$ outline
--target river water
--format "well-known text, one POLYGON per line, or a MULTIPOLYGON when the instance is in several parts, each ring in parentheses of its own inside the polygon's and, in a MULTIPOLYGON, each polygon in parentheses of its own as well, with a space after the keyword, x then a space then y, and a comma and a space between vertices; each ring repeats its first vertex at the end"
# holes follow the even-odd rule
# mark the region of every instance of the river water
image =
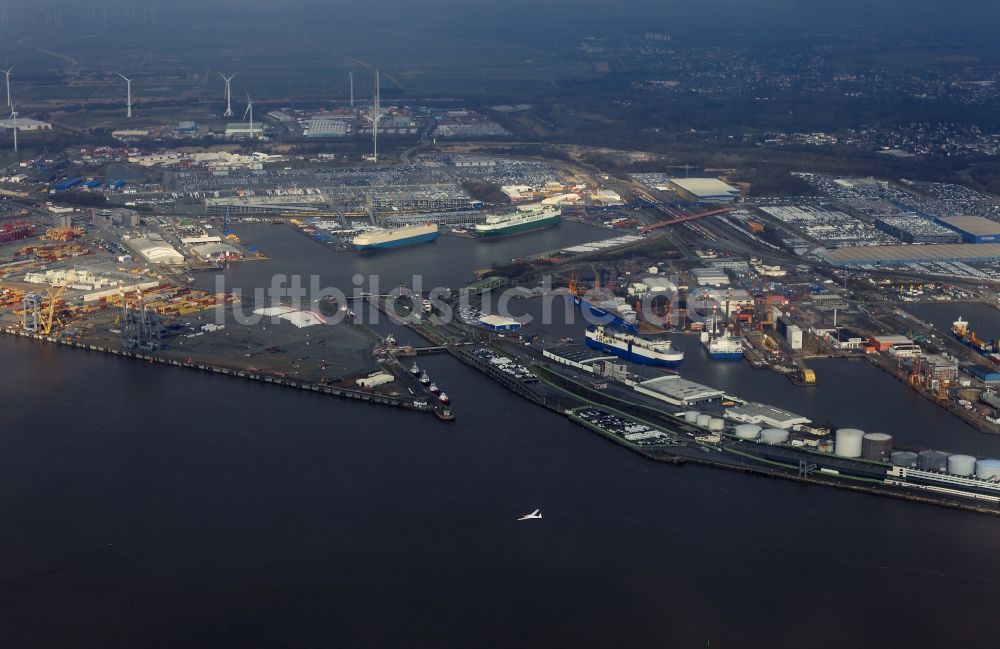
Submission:
MULTIPOLYGON (((449 426, 422 415, 3 337, 0 341, 4 403, 0 436, 0 616, 5 647, 224 646, 257 647, 503 647, 518 646, 739 647, 948 646, 983 643, 1000 590, 1000 522, 987 516, 698 467, 654 464, 548 411, 537 409, 447 356, 427 357, 420 362, 452 396, 459 419, 449 426), (541 507, 544 520, 518 524, 516 517, 541 507)), ((1000 440, 968 429, 872 366, 825 361, 815 365, 822 385, 808 390, 742 364, 712 364, 699 355, 695 338, 675 337, 689 353, 682 372, 691 378, 830 422, 892 432, 901 440, 1000 456, 1000 440)), ((446 260, 416 249, 372 260, 327 251, 296 234, 268 245, 241 232, 273 257, 268 272, 314 272, 317 264, 342 277, 372 267, 393 278, 417 268, 453 284, 490 260, 472 242, 441 238, 446 260)), ((502 243, 505 258, 557 247, 527 236, 502 243)), ((230 269, 228 280, 252 287, 256 270, 249 264, 230 269)), ((583 241, 602 231, 581 230, 583 241)))

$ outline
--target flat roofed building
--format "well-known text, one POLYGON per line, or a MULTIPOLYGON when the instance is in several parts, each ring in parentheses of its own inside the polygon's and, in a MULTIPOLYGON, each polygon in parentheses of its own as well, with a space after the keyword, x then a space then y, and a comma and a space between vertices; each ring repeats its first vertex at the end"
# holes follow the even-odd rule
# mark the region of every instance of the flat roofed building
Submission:
POLYGON ((157 234, 149 234, 142 237, 138 237, 126 240, 126 244, 150 263, 159 264, 182 264, 185 257, 157 234))
POLYGON ((225 137, 242 137, 259 136, 263 134, 263 126, 256 121, 251 128, 249 122, 227 123, 225 130, 225 137))
POLYGON ((562 364, 593 373, 595 363, 602 361, 609 361, 613 362, 618 360, 617 356, 606 354, 582 345, 564 344, 550 347, 543 349, 543 356, 562 364))
POLYGON ((881 351, 885 351, 900 345, 910 345, 914 343, 909 337, 902 335, 877 335, 870 337, 871 342, 881 351))
POLYGON ((0 119, 0 128, 9 129, 13 129, 16 121, 16 127, 19 132, 36 131, 44 131, 53 129, 50 123, 28 118, 17 117, 16 120, 13 118, 0 119))
POLYGON ((1000 243, 973 243, 971 244, 930 244, 926 245, 872 246, 844 247, 832 250, 822 250, 819 254, 827 262, 833 265, 866 265, 960 261, 967 262, 1000 260, 1000 243))
POLYGON ((675 375, 669 375, 641 382, 635 385, 634 389, 638 392, 665 401, 674 405, 690 405, 719 399, 724 395, 722 391, 687 380, 675 375))
POLYGON ((716 268, 695 268, 690 271, 692 277, 697 284, 701 286, 725 286, 730 284, 730 280, 727 274, 722 269, 716 268))
POLYGON ((350 120, 342 118, 318 118, 305 121, 303 136, 312 138, 333 137, 344 137, 350 134, 351 129, 350 124, 350 120))
POLYGON ((789 429, 796 425, 812 423, 810 419, 767 404, 749 402, 742 405, 730 407, 725 412, 726 416, 734 421, 784 429, 789 429))
POLYGON ((661 277, 650 277, 642 280, 642 284, 647 288, 649 292, 655 293, 672 292, 676 292, 677 288, 675 284, 669 279, 661 277))
POLYGON ((976 215, 966 215, 964 216, 938 217, 937 221, 944 226, 959 233, 967 243, 995 243, 1000 242, 1000 223, 976 215))
POLYGON ((479 324, 488 329, 495 331, 510 331, 520 329, 522 325, 516 320, 497 315, 487 315, 479 318, 479 324))
POLYGON ((716 178, 670 178, 669 183, 676 189, 690 197, 701 202, 734 202, 740 196, 740 190, 716 178))
POLYGON ((932 220, 917 216, 886 216, 876 219, 875 224, 877 228, 907 243, 959 243, 962 239, 959 233, 932 220))

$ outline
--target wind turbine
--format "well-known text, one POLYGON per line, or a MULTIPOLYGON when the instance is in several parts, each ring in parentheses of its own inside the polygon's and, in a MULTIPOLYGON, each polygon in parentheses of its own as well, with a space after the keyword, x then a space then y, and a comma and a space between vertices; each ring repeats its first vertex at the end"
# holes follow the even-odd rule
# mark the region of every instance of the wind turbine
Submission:
POLYGON ((11 73, 15 66, 11 66, 8 70, 2 70, 6 77, 6 88, 7 106, 12 106, 11 99, 11 94, 10 79, 11 73))
POLYGON ((233 117, 233 112, 231 106, 231 81, 237 75, 234 74, 227 77, 220 72, 220 76, 225 80, 225 90, 227 107, 223 117, 233 117))
POLYGON ((353 108, 354 106, 354 76, 352 70, 349 74, 350 98, 350 107, 353 108))
POLYGON ((18 150, 17 137, 17 124, 16 122, 17 114, 12 105, 11 108, 11 113, 13 136, 13 147, 15 152, 19 151, 18 150))
POLYGON ((380 74, 378 68, 375 71, 375 83, 373 105, 372 109, 366 117, 372 123, 373 135, 373 161, 377 162, 378 125, 382 115, 380 104, 380 74))
POLYGON ((132 99, 131 86, 132 80, 126 77, 120 73, 115 73, 127 82, 127 117, 132 119, 132 99))
POLYGON ((245 120, 249 114, 249 136, 251 139, 254 137, 253 122, 253 102, 248 93, 247 94, 247 108, 244 114, 244 118, 245 120))

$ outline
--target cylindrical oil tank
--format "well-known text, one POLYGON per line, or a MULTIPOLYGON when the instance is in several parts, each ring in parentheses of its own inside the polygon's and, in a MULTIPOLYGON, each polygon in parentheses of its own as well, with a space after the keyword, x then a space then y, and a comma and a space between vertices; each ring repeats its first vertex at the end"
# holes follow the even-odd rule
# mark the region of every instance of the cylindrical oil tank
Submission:
POLYGON ((708 425, 709 430, 713 432, 723 432, 725 428, 725 420, 721 418, 711 418, 708 425))
POLYGON ((710 415, 704 414, 699 414, 696 419, 696 425, 703 428, 707 428, 709 423, 712 418, 710 415))
POLYGON ((700 414, 698 411, 689 411, 684 414, 684 418, 685 422, 695 424, 697 419, 700 414))
POLYGON ((862 453, 862 440, 865 432, 859 429, 847 428, 837 429, 835 436, 835 454, 842 457, 861 457, 862 453))
POLYGON ((976 463, 976 458, 968 455, 949 455, 947 462, 947 467, 948 473, 958 476, 967 477, 971 476, 975 473, 976 463))
POLYGON ((737 438, 742 439, 756 439, 761 431, 761 427, 754 424, 740 424, 734 427, 734 431, 737 438))
POLYGON ((928 450, 918 452, 917 468, 930 471, 944 471, 947 467, 947 454, 939 451, 928 450))
POLYGON ((981 459, 976 462, 976 477, 983 480, 1000 480, 1000 460, 990 459, 981 459))
POLYGON ((893 441, 892 436, 884 433, 866 433, 862 439, 862 457, 867 460, 884 461, 888 459, 892 451, 893 441))
POLYGON ((817 446, 817 451, 825 453, 833 453, 834 449, 834 441, 830 439, 823 439, 818 441, 817 446))
POLYGON ((787 443, 789 438, 789 433, 785 430, 773 428, 763 430, 760 434, 761 441, 768 444, 776 444, 787 443))
POLYGON ((896 451, 891 454, 890 459, 892 465, 895 466, 912 468, 917 466, 918 455, 915 453, 907 451, 896 451))

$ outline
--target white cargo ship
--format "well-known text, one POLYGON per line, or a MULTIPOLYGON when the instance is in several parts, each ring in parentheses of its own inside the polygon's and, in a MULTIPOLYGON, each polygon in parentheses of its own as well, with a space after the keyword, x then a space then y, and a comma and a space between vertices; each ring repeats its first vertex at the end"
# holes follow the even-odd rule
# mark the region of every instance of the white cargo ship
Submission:
POLYGON ((475 225, 475 234, 479 237, 492 237, 509 235, 550 226, 559 223, 561 219, 561 210, 557 206, 538 203, 530 205, 519 206, 513 211, 500 215, 488 216, 484 223, 475 225))
POLYGON ((718 334, 712 334, 708 332, 701 332, 701 343, 709 354, 710 358, 718 360, 731 360, 742 359, 744 355, 742 338, 729 335, 728 333, 718 334))
POLYGON ((596 326, 587 328, 586 335, 586 343, 589 347, 608 352, 627 360, 642 364, 667 366, 676 367, 683 361, 684 352, 672 346, 671 341, 661 341, 645 339, 631 334, 609 330, 602 326, 596 326))
POLYGON ((438 237, 439 233, 438 224, 428 224, 410 225, 397 228, 373 230, 359 234, 352 240, 352 244, 358 251, 385 249, 432 241, 438 237))

